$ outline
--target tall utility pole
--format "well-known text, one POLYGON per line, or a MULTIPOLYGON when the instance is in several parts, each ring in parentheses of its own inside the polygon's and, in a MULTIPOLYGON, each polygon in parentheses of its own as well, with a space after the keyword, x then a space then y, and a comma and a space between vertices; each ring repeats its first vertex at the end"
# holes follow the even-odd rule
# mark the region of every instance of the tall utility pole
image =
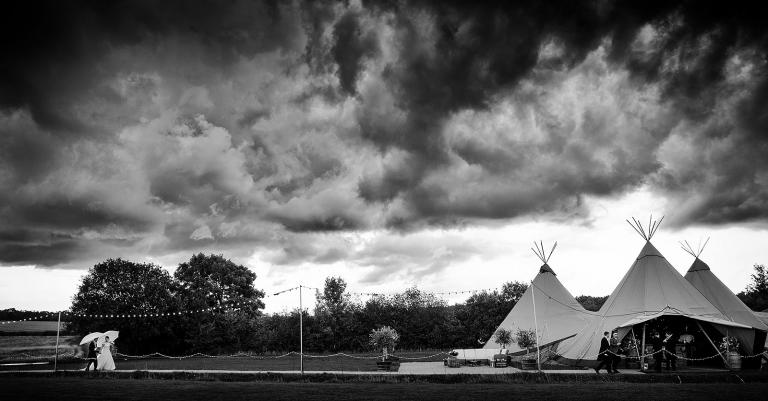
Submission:
POLYGON ((302 295, 302 285, 299 286, 300 304, 300 311, 299 309, 300 317, 300 366, 301 374, 305 373, 304 372, 303 359, 303 316, 302 295))
POLYGON ((58 315, 57 335, 56 339, 55 360, 54 371, 57 371, 58 351, 59 343, 60 326, 61 318, 61 312, 59 312, 58 315))

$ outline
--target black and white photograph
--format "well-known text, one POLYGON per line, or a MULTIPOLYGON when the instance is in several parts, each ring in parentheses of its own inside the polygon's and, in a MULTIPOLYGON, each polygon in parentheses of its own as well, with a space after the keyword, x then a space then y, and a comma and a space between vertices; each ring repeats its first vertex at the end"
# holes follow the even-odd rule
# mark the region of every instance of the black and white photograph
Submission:
POLYGON ((756 398, 768 391, 768 58, 768 3, 751 1, 634 0, 31 0, 2 3, 0 74, 0 394, 3 399, 121 400, 260 399, 314 400, 467 399, 647 399, 660 396, 684 400, 756 398))

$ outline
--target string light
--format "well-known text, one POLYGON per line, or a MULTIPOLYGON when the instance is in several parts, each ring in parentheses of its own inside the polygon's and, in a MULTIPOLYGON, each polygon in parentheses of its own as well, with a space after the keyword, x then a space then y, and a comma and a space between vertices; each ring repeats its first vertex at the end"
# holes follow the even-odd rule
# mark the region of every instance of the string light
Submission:
POLYGON ((51 312, 46 314, 30 318, 28 318, 12 321, 6 321, 0 322, 1 325, 16 323, 28 321, 32 321, 36 320, 41 319, 55 315, 55 314, 59 312, 51 312))
MULTIPOLYGON (((80 317, 108 319, 115 318, 143 318, 160 317, 188 315, 192 314, 218 311, 239 310, 234 308, 248 304, 253 304, 257 300, 246 300, 235 302, 229 306, 223 305, 219 305, 207 308, 194 310, 185 310, 174 312, 162 312, 144 313, 138 314, 134 313, 124 314, 102 314, 72 313, 68 311, 61 311, 61 314, 80 317)), ((500 287, 469 290, 441 292, 421 292, 425 294, 440 295, 474 294, 480 292, 489 292, 501 290, 500 287)), ((2 322, 2 324, 6 324, 24 321, 40 319, 54 315, 60 312, 54 312, 32 318, 28 318, 16 321, 10 321, 2 322)), ((368 292, 349 292, 347 293, 353 295, 376 296, 394 296, 394 294, 388 294, 368 292)), ((271 294, 265 294, 264 298, 273 297, 300 289, 298 286, 271 294)), ((302 286, 302 288, 312 289, 318 291, 322 291, 318 287, 302 286)))

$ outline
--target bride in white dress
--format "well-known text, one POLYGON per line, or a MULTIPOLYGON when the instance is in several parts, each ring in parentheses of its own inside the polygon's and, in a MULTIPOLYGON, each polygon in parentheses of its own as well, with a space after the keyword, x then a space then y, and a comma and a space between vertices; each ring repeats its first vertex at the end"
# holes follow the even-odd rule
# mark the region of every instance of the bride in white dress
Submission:
POLYGON ((107 335, 101 347, 97 358, 98 362, 97 370, 115 370, 115 366, 113 358, 111 352, 111 347, 113 344, 107 335))

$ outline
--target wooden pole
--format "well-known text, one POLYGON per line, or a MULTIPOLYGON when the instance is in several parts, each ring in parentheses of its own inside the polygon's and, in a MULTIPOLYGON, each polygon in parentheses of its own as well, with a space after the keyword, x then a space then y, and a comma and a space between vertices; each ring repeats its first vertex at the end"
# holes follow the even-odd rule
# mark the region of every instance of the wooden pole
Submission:
POLYGON ((302 375, 304 373, 303 360, 303 317, 302 294, 302 287, 300 284, 299 288, 300 302, 300 355, 300 369, 302 375))
POLYGON ((537 358, 537 367, 539 371, 541 370, 540 351, 539 347, 538 334, 538 330, 536 314, 535 301, 535 286, 531 280, 531 290, 533 304, 533 308, 535 327, 535 335, 537 354, 536 352, 537 358))
MULTIPOLYGON (((634 328, 632 326, 631 330, 634 341, 633 342, 637 352, 638 356, 640 355, 640 351, 638 349, 637 345, 636 336, 634 332, 634 328)), ((644 362, 640 361, 641 367, 640 365, 641 370, 644 368, 642 363, 644 362)), ((644 330, 645 332, 645 328, 644 326, 644 330)), ((643 338, 643 342, 644 344, 644 340, 643 338)))
POLYGON ((58 314, 57 335, 56 340, 55 357, 55 361, 54 370, 56 373, 57 369, 58 353, 59 342, 60 328, 61 316, 61 312, 59 312, 58 314))
POLYGON ((641 360, 641 371, 645 371, 645 349, 646 329, 647 323, 644 323, 643 328, 643 333, 641 351, 642 349, 641 360))
POLYGON ((718 353, 723 360, 725 364, 728 368, 730 371, 730 367, 725 357, 718 350, 718 348, 711 339, 703 328, 697 320, 696 322, 697 324, 700 329, 705 336, 718 353))

